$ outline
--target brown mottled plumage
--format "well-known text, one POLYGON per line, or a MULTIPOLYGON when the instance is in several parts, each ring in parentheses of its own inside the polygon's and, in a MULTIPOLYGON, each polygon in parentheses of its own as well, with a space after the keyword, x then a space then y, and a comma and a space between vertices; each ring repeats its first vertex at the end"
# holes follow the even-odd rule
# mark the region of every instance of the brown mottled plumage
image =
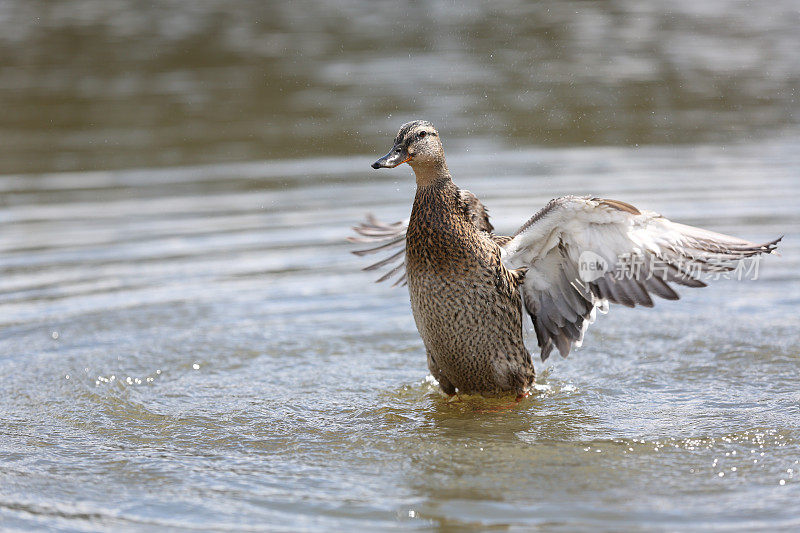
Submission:
POLYGON ((517 287, 523 278, 520 271, 509 272, 500 260, 500 248, 487 234, 478 229, 469 217, 463 197, 447 175, 417 190, 406 238, 406 266, 411 303, 416 324, 427 350, 429 368, 446 393, 453 394, 456 387, 460 392, 492 394, 508 391, 523 394, 533 382, 534 374, 533 364, 522 340, 522 305, 517 287))
MULTIPOLYGON (((533 363, 522 339, 522 305, 518 287, 524 276, 524 269, 510 271, 501 263, 501 249, 490 234, 492 230, 485 208, 472 193, 458 189, 451 179, 438 133, 429 122, 417 121, 403 126, 395 142, 403 154, 395 160, 407 160, 415 172, 418 186, 407 231, 405 264, 412 309, 416 324, 426 348, 429 369, 447 395, 455 392, 493 394, 512 391, 519 395, 527 392, 534 379, 533 363)), ((397 153, 395 148, 387 157, 397 153)))
POLYGON ((669 221, 657 213, 640 210, 626 202, 599 198, 567 196, 552 200, 510 237, 494 235, 486 209, 472 192, 458 189, 451 179, 438 133, 428 121, 415 121, 402 125, 391 151, 371 166, 391 168, 408 161, 416 175, 417 189, 410 220, 387 225, 368 215, 367 222, 354 228, 360 236, 349 239, 353 242, 378 243, 375 247, 354 252, 361 255, 400 249, 365 269, 391 268, 378 282, 399 275, 395 284, 408 284, 414 319, 426 347, 429 369, 448 395, 456 392, 495 395, 506 392, 525 394, 534 382, 534 367, 523 341, 522 307, 530 314, 543 361, 555 347, 565 358, 573 347, 580 347, 587 327, 595 320, 596 311, 606 313, 610 302, 630 306, 653 306, 652 294, 671 301, 679 298, 670 284, 703 288, 701 275, 732 271, 748 258, 773 251, 780 239, 761 244, 669 221))

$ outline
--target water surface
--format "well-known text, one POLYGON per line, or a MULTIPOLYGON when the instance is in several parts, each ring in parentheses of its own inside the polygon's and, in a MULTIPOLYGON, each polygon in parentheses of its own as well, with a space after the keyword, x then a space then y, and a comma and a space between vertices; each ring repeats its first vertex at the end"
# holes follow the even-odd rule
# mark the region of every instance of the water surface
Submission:
POLYGON ((0 3, 0 495, 0 528, 62 530, 496 530, 601 531, 800 529, 800 358, 797 310, 800 303, 800 132, 796 88, 800 82, 798 2, 651 1, 380 4, 365 1, 268 3, 244 1, 6 0, 0 3), (584 348, 537 364, 537 393, 509 411, 488 400, 446 401, 428 379, 424 351, 412 319, 405 289, 374 284, 344 238, 368 210, 389 221, 407 217, 415 189, 409 168, 375 172, 368 165, 386 150, 400 123, 411 118, 430 118, 442 132, 453 176, 487 203, 498 231, 512 232, 551 198, 564 194, 593 194, 622 200, 678 220, 762 242, 785 234, 780 253, 760 263, 758 281, 722 281, 651 309, 615 309, 589 329, 584 348))
POLYGON ((458 182, 484 198, 500 231, 511 231, 552 196, 568 192, 591 192, 649 207, 682 221, 763 241, 785 232, 782 254, 762 263, 757 281, 724 281, 648 310, 614 309, 589 330, 585 346, 566 359, 537 363, 537 393, 511 411, 489 412, 496 405, 475 400, 449 404, 431 385, 404 289, 374 284, 343 238, 367 209, 387 219, 407 217, 414 186, 408 168, 372 172, 368 157, 44 176, 24 186, 13 176, 0 177, 0 187, 15 203, 2 210, 0 301, 0 451, 0 515, 5 526, 93 529, 142 527, 318 529, 541 527, 564 529, 796 528, 800 448, 797 307, 800 302, 800 218, 794 200, 800 192, 798 144, 775 141, 740 147, 542 149, 491 154, 453 153, 449 162, 458 182))

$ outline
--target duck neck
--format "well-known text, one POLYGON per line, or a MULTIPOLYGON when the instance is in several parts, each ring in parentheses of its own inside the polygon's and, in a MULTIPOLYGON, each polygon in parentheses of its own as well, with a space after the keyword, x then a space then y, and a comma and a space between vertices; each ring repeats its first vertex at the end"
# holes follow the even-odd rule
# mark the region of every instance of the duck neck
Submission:
POLYGON ((411 218, 415 220, 426 219, 430 224, 432 220, 449 219, 449 215, 454 211, 457 202, 458 188, 453 182, 445 164, 435 168, 415 166, 414 170, 416 175, 417 186, 411 218))
POLYGON ((436 186, 444 186, 451 181, 451 176, 445 161, 443 160, 428 164, 417 164, 412 167, 414 171, 418 188, 436 186))

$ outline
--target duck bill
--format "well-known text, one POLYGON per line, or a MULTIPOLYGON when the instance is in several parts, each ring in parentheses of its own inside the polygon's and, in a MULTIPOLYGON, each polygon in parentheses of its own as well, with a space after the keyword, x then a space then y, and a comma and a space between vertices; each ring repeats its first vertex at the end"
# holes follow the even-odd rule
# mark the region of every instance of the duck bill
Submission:
POLYGON ((376 161, 371 165, 373 169, 386 168, 393 168, 410 160, 411 158, 405 149, 399 146, 394 146, 387 154, 376 161))

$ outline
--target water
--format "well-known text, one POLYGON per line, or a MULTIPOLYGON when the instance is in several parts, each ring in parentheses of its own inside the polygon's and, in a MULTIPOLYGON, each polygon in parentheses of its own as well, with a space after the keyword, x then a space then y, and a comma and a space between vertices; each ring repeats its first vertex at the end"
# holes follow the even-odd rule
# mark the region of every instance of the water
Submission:
POLYGON ((5 529, 113 530, 170 529, 377 530, 722 530, 800 528, 800 391, 797 308, 800 303, 800 143, 793 97, 799 66, 783 59, 797 39, 795 3, 777 3, 770 12, 720 2, 715 13, 689 3, 666 15, 647 2, 603 7, 581 3, 543 3, 529 32, 515 10, 488 14, 481 9, 394 12, 407 26, 382 33, 375 14, 356 1, 342 15, 314 3, 295 10, 275 5, 272 19, 252 5, 205 2, 191 9, 163 3, 132 12, 127 2, 9 2, 0 9, 1 94, 6 102, 0 168, 0 524, 5 529), (656 210, 673 219, 761 242, 785 234, 780 257, 765 258, 754 281, 720 281, 703 290, 682 290, 680 302, 659 301, 655 309, 615 308, 590 328, 585 344, 568 358, 537 362, 537 392, 514 409, 498 411, 496 400, 449 402, 431 385, 404 289, 374 284, 344 238, 368 210, 389 221, 407 217, 414 191, 410 169, 370 170, 406 115, 430 118, 440 127, 455 181, 484 200, 500 233, 511 232, 553 196, 594 193, 656 210), (560 130, 535 105, 525 114, 510 106, 523 86, 553 97, 536 105, 570 110, 592 100, 593 125, 560 130), (515 62, 502 54, 541 55, 542 79, 514 78, 515 62), (624 106, 605 101, 601 84, 609 72, 620 76, 624 106), (632 57, 628 49, 640 40, 608 33, 620 21, 651 35, 632 57), (677 57, 678 93, 664 89, 664 60, 677 57), (584 54, 600 42, 617 63, 592 63, 584 54), (565 91, 548 92, 560 73, 582 72, 565 91), (426 62, 413 76, 405 70, 408 46, 426 62), (431 74, 445 66, 463 74, 448 85, 431 74), (517 36, 519 47, 500 46, 503 28, 517 36), (285 43, 296 55, 271 53, 274 42, 285 43), (482 70, 484 52, 496 53, 491 72, 482 70), (636 94, 638 89, 674 95, 666 100, 636 94), (644 121, 651 111, 671 122, 644 121), (775 69, 764 77, 758 61, 775 69))
POLYGON ((117 0, 6 0, 0 4, 0 102, 0 164, 5 173, 146 167, 386 152, 386 141, 406 119, 427 118, 446 133, 450 148, 557 146, 624 144, 718 143, 796 131, 798 116, 800 13, 797 0, 772 0, 768 9, 735 0, 673 1, 667 6, 655 1, 582 2, 577 0, 513 1, 499 5, 473 0, 457 5, 410 6, 400 3, 377 7, 366 1, 251 2, 244 0, 189 2, 117 0))
MULTIPOLYGON (((615 309, 590 330, 585 346, 569 358, 538 365, 538 393, 512 411, 492 413, 479 400, 450 404, 426 381, 425 358, 403 289, 374 285, 344 242, 349 226, 368 208, 387 218, 406 216, 413 188, 408 169, 377 173, 362 158, 47 176, 20 195, 18 206, 3 209, 0 362, 2 476, 0 510, 5 526, 75 528, 191 527, 305 529, 543 526, 554 529, 607 528, 798 527, 800 424, 796 307, 800 301, 800 221, 794 200, 800 192, 798 145, 775 142, 725 148, 614 148, 514 151, 494 156, 451 154, 451 166, 460 183, 484 197, 501 229, 509 231, 554 194, 590 191, 654 208, 677 219, 760 240, 786 232, 781 256, 763 262, 757 282, 724 281, 649 310, 615 309), (79 188, 91 182, 91 199, 79 188)), ((15 178, 5 177, 0 187, 14 189, 15 178)))

